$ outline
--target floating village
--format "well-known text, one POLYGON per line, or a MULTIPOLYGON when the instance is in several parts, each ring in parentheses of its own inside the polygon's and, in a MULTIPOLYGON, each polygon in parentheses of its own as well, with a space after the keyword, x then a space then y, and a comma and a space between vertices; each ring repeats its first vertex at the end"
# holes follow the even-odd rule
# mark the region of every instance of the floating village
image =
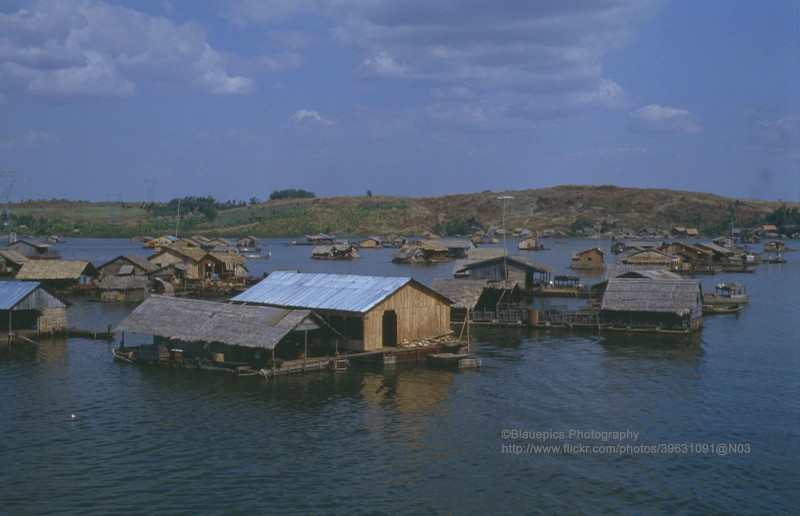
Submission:
POLYGON ((636 332, 690 335, 702 330, 703 317, 737 313, 747 307, 746 279, 760 266, 784 263, 788 248, 774 226, 763 226, 756 232, 762 238, 745 243, 732 236, 705 241, 691 228, 673 228, 669 235, 611 235, 611 255, 587 238, 585 249, 573 252, 568 267, 574 274, 555 274, 555 268, 530 257, 564 237, 555 232, 510 231, 518 249, 509 253, 503 229, 462 238, 442 238, 430 233, 415 239, 373 236, 353 242, 322 234, 306 235, 286 245, 308 246, 311 260, 356 260, 371 249, 392 248, 391 262, 421 265, 453 263, 452 277, 433 280, 429 286, 410 277, 300 272, 303 264, 253 277, 246 266, 249 260, 270 260, 271 252, 253 235, 234 240, 202 237, 135 237, 149 255, 124 254, 102 264, 62 258, 58 250, 61 237, 15 240, 0 250, 0 349, 34 344, 43 337, 66 335, 109 340, 114 360, 126 363, 213 371, 242 376, 272 376, 321 370, 343 371, 357 362, 387 366, 406 362, 451 369, 480 368, 480 359, 470 353, 470 326, 526 326, 555 331, 636 332), (69 325, 68 308, 77 296, 99 303, 130 303, 131 313, 115 326, 86 329, 69 325), (723 273, 743 273, 742 281, 717 283, 713 292, 704 292, 697 276, 723 273), (535 300, 553 297, 580 299, 580 307, 536 308, 535 300), (579 274, 590 272, 602 280, 584 285, 579 274), (148 343, 130 342, 130 335, 149 335, 148 343))

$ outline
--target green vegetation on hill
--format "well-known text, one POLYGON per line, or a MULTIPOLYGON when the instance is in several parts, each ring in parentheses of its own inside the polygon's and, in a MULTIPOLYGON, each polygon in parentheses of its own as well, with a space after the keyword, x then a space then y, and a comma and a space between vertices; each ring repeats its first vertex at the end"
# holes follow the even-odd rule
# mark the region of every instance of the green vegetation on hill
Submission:
POLYGON ((728 198, 710 194, 657 189, 625 188, 606 186, 561 186, 552 188, 415 198, 368 195, 364 196, 320 198, 301 190, 278 192, 280 198, 260 203, 255 197, 248 202, 218 202, 211 197, 185 197, 180 200, 180 217, 178 221, 178 198, 166 203, 96 203, 62 200, 30 201, 10 206, 12 226, 20 235, 42 236, 54 234, 93 237, 124 237, 173 233, 178 228, 179 235, 198 234, 229 236, 290 237, 319 232, 348 236, 391 235, 419 235, 427 231, 445 235, 467 234, 478 228, 502 227, 505 201, 505 226, 509 229, 520 228, 540 232, 549 228, 575 235, 588 225, 608 229, 627 228, 635 232, 650 227, 666 231, 673 226, 696 227, 703 234, 710 236, 729 233, 733 224, 744 229, 771 222, 783 230, 798 226, 799 204, 728 198), (503 201, 500 196, 513 197, 503 201))

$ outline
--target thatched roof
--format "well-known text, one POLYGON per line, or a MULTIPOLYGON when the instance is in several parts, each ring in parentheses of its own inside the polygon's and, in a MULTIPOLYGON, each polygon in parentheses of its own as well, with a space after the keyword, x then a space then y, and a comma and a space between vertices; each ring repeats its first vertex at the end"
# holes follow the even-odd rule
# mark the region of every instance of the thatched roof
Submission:
POLYGON ((131 255, 122 255, 115 258, 98 267, 98 269, 102 269, 119 260, 124 261, 146 272, 151 272, 157 269, 159 267, 144 257, 137 255, 129 254, 131 255))
POLYGON ((178 298, 154 295, 149 297, 116 327, 115 331, 143 333, 186 342, 216 342, 232 345, 272 349, 288 334, 293 331, 318 329, 320 325, 308 310, 297 310, 258 306, 229 304, 211 301, 178 298))
POLYGON ((95 274, 95 269, 89 261, 81 260, 30 260, 22 266, 16 276, 17 280, 76 280, 85 274, 95 274))
POLYGON ((150 280, 147 276, 105 276, 100 282, 98 286, 101 290, 120 290, 143 289, 147 288, 149 286, 150 280))
POLYGON ((554 272, 554 268, 523 256, 514 255, 512 256, 501 256, 503 255, 486 260, 474 261, 468 260, 462 263, 462 268, 466 270, 504 262, 513 266, 539 273, 550 273, 554 272))
POLYGON ((655 249, 648 249, 646 250, 638 251, 630 254, 621 259, 620 261, 625 264, 670 264, 672 261, 672 257, 666 253, 655 249))
POLYGON ((474 247, 467 250, 467 259, 475 261, 487 260, 490 259, 505 256, 508 251, 504 248, 496 248, 474 247))
POLYGON ((601 310, 631 312, 650 312, 673 313, 679 315, 686 315, 692 313, 701 302, 701 289, 699 280, 681 279, 629 279, 613 278, 608 280, 608 284, 601 305, 601 310))
POLYGON ((433 279, 431 288, 453 301, 452 307, 459 308, 473 309, 477 303, 487 284, 487 280, 481 279, 433 279))

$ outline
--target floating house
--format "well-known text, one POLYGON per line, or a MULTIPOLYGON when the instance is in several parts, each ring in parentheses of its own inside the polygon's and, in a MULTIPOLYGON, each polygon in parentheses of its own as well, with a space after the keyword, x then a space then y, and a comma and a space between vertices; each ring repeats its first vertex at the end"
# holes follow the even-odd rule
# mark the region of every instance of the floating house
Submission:
POLYGON ((447 249, 448 253, 448 258, 455 259, 466 258, 470 249, 474 247, 473 242, 469 239, 455 239, 450 238, 446 239, 440 239, 433 241, 437 244, 447 249))
POLYGON ((29 259, 29 258, 14 250, 8 249, 2 249, 0 252, 0 265, 1 275, 8 276, 15 276, 21 268, 29 259))
POLYGON ((151 281, 147 276, 135 275, 121 276, 106 276, 101 279, 96 290, 99 294, 99 300, 107 302, 136 302, 144 300, 150 293, 150 287, 151 281))
POLYGON ((337 244, 339 245, 325 246, 317 246, 312 251, 312 258, 322 260, 351 260, 359 257, 358 249, 354 246, 349 244, 337 244))
POLYGON ((428 240, 422 240, 406 244, 392 256, 392 262, 397 263, 414 263, 418 264, 433 263, 443 263, 449 261, 450 255, 448 248, 440 244, 436 241, 428 240))
POLYGON ((179 240, 177 237, 170 235, 164 235, 164 236, 153 238, 149 240, 144 243, 143 247, 149 249, 154 249, 157 251, 161 249, 169 246, 175 243, 179 240))
POLYGON ((601 317, 605 325, 612 329, 651 331, 690 332, 698 330, 702 327, 702 292, 700 282, 696 280, 679 279, 623 278, 612 278, 608 281, 601 305, 601 317))
POLYGON ((548 266, 522 256, 498 256, 490 259, 464 263, 462 270, 456 272, 461 276, 467 276, 472 279, 480 279, 492 281, 514 281, 524 290, 531 290, 549 282, 554 269, 548 266))
POLYGON ((518 307, 523 297, 521 290, 515 282, 491 282, 487 280, 458 278, 456 279, 433 279, 432 288, 452 300, 451 309, 451 319, 453 323, 461 323, 468 317, 475 322, 490 322, 502 320, 522 320, 525 316, 525 312, 518 307))
POLYGON ((60 254, 48 244, 33 242, 25 240, 20 240, 12 244, 8 245, 5 249, 19 252, 22 255, 30 259, 60 259, 60 254))
POLYGON ((786 248, 785 243, 779 240, 772 240, 763 244, 763 248, 765 252, 777 253, 781 253, 785 252, 786 248))
POLYGON ((452 300, 411 278, 286 272, 276 271, 254 286, 233 298, 233 302, 312 311, 344 337, 343 347, 351 350, 364 351, 396 346, 404 341, 412 341, 446 335, 450 330, 450 307, 452 300))
POLYGON ((518 250, 529 251, 539 251, 544 249, 544 245, 537 239, 532 237, 520 241, 518 245, 518 250))
POLYGON ((90 285, 97 276, 97 270, 89 261, 81 260, 30 260, 24 264, 17 274, 15 279, 23 281, 38 281, 49 288, 56 290, 75 287, 83 285, 90 285))
POLYGON ((570 268, 577 270, 600 270, 604 268, 604 258, 605 252, 598 247, 593 248, 573 253, 570 268))
POLYGON ((336 238, 333 236, 322 233, 319 233, 314 235, 306 235, 294 241, 293 244, 298 245, 334 245, 336 238))
POLYGON ((136 255, 121 255, 105 263, 97 268, 100 277, 111 276, 144 276, 158 269, 158 266, 146 258, 136 255))
POLYGON ((154 335, 155 360, 181 362, 191 360, 209 359, 219 363, 242 362, 254 367, 262 367, 274 356, 290 359, 297 358, 299 352, 306 354, 306 349, 300 347, 315 339, 321 331, 329 331, 323 322, 308 310, 301 310, 227 303, 153 295, 133 310, 129 316, 117 325, 115 332, 125 332, 154 335))
POLYGON ((6 332, 24 330, 34 330, 41 334, 51 334, 65 332, 68 327, 66 310, 68 303, 50 291, 39 282, 0 281, 0 331, 6 332))
POLYGON ((645 249, 647 250, 638 251, 630 254, 621 259, 621 263, 631 265, 658 265, 669 266, 673 261, 671 256, 663 252, 656 249, 645 249))
POLYGON ((161 268, 173 265, 182 264, 186 266, 184 279, 197 281, 218 279, 229 282, 243 282, 247 272, 245 265, 245 258, 235 253, 209 253, 200 249, 192 248, 180 248, 166 247, 147 259, 161 268))
POLYGON ((384 241, 381 237, 375 236, 371 236, 359 242, 358 245, 359 248, 368 249, 376 249, 384 247, 384 241))

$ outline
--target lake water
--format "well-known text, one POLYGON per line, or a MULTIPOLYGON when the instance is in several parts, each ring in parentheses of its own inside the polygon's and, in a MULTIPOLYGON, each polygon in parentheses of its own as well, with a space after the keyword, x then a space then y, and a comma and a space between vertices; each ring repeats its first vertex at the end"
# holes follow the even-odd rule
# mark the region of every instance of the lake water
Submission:
MULTIPOLYGON (((786 265, 760 265, 755 274, 701 276, 705 292, 718 282, 732 280, 746 283, 752 302, 740 315, 705 316, 703 331, 695 337, 629 336, 516 328, 472 328, 472 351, 482 358, 482 369, 447 373, 413 365, 389 370, 353 369, 337 374, 325 372, 271 379, 221 377, 203 372, 135 367, 114 362, 107 343, 77 338, 41 343, 36 351, 19 355, 0 354, 0 437, 0 514, 289 513, 447 513, 457 514, 584 513, 790 513, 800 506, 800 333, 797 322, 800 253, 786 253, 786 265)), ((269 241, 270 259, 247 262, 254 276, 277 269, 413 277, 424 283, 451 276, 453 263, 428 267, 390 264, 392 250, 364 250, 355 262, 311 261, 311 248, 269 241)), ((65 258, 89 259, 97 266, 123 253, 149 254, 140 245, 121 240, 72 239, 56 246, 65 258)), ((77 301, 67 310, 71 326, 104 328, 123 319, 132 307, 77 301)), ((528 256, 566 273, 571 251, 597 245, 596 241, 572 240, 528 256)), ((586 284, 601 278, 581 276, 586 284)))

